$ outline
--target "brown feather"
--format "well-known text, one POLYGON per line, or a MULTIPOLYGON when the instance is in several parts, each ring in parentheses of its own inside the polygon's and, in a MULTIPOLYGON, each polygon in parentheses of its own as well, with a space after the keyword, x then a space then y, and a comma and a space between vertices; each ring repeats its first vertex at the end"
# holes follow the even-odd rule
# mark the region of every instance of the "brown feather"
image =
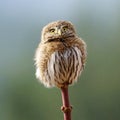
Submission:
POLYGON ((76 80, 77 82, 78 77, 81 73, 85 64, 87 55, 86 54, 86 43, 80 38, 76 35, 73 25, 69 22, 65 21, 58 21, 49 24, 43 28, 42 35, 42 39, 36 51, 35 57, 36 73, 37 78, 46 86, 49 87, 55 86, 60 87, 62 87, 66 85, 74 83, 76 80), (49 29, 51 28, 60 27, 65 25, 67 25, 69 31, 67 32, 71 34, 66 35, 67 33, 62 36, 52 35, 50 34, 49 36, 49 29))

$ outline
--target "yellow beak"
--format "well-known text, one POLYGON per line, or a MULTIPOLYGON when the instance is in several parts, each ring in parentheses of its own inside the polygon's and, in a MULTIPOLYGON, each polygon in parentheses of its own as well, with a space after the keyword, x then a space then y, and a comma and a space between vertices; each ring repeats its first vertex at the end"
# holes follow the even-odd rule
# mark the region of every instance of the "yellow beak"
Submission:
POLYGON ((58 29, 58 35, 62 35, 62 33, 60 29, 58 29))

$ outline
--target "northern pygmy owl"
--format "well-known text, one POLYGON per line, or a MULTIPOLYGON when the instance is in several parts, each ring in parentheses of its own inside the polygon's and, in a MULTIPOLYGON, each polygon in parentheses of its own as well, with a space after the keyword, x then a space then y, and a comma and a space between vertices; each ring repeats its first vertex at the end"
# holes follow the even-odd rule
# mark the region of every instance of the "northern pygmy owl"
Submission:
POLYGON ((50 23, 43 28, 42 33, 41 40, 40 44, 39 44, 35 54, 36 75, 36 77, 47 87, 51 87, 56 86, 60 88, 70 84, 73 84, 76 80, 77 82, 78 77, 81 73, 83 70, 85 64, 86 58, 86 44, 82 39, 77 36, 75 29, 72 23, 67 21, 57 21, 50 23))

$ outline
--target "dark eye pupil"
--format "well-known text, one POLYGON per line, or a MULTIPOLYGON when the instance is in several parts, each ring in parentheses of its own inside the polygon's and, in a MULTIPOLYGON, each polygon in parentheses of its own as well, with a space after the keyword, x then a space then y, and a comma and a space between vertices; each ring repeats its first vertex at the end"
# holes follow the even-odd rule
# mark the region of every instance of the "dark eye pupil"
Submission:
POLYGON ((64 29, 62 30, 66 31, 68 29, 67 26, 62 28, 64 29))
POLYGON ((54 32, 56 30, 54 29, 50 29, 50 32, 54 32))

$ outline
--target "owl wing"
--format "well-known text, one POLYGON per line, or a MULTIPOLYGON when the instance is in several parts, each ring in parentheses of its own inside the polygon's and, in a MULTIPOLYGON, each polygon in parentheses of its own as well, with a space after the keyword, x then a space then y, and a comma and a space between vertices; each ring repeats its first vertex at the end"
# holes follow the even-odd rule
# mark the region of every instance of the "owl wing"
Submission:
POLYGON ((84 69, 86 61, 87 56, 87 52, 86 48, 87 46, 85 42, 80 38, 78 38, 75 40, 76 44, 75 45, 79 48, 82 54, 81 59, 82 65, 82 69, 84 69))

